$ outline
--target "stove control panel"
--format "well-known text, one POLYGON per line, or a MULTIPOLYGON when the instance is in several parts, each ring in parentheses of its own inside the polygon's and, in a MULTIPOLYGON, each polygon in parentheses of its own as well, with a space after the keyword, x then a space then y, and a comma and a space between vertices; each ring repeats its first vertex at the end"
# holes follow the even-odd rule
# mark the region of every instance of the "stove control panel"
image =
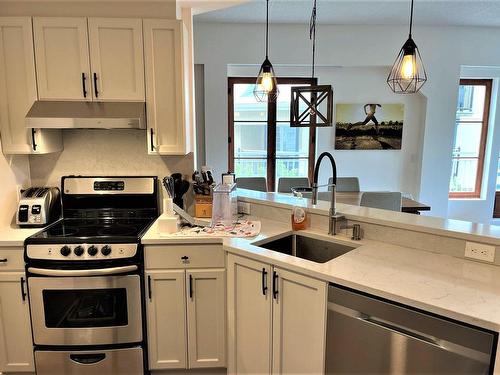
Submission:
POLYGON ((137 251, 137 244, 87 244, 61 244, 53 245, 49 244, 27 245, 27 255, 30 259, 49 260, 72 260, 79 261, 83 260, 116 259, 121 259, 130 258, 136 255, 137 251))

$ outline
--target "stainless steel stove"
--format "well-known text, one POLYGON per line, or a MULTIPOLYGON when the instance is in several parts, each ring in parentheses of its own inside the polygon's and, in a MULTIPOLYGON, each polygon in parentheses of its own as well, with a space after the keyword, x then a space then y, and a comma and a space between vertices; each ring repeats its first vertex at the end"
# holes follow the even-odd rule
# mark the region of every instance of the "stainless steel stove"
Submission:
POLYGON ((140 238, 158 216, 158 185, 156 177, 99 177, 67 176, 61 180, 63 218, 25 241, 25 256, 37 375, 72 374, 141 374, 146 371, 145 326, 143 318, 145 314, 144 297, 143 253, 140 238))

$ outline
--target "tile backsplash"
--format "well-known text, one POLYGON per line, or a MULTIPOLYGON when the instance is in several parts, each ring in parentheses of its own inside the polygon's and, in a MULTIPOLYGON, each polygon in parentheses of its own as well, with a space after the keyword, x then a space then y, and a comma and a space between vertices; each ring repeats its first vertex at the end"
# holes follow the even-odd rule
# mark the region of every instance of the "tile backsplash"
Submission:
POLYGON ((147 154, 146 130, 133 130, 115 129, 111 130, 81 129, 73 130, 63 130, 64 150, 59 153, 44 155, 30 155, 30 167, 31 181, 33 185, 42 185, 59 186, 61 176, 74 174, 79 175, 153 175, 161 177, 176 172, 190 176, 193 171, 193 153, 185 156, 156 156, 147 154))

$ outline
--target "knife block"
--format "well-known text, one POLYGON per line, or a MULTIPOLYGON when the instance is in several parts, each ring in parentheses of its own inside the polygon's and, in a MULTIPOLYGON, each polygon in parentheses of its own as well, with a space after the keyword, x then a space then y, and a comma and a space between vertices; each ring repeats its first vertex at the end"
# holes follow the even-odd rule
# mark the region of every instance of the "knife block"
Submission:
POLYGON ((199 194, 195 195, 195 216, 199 218, 212 218, 213 198, 212 196, 204 195, 197 195, 199 194))

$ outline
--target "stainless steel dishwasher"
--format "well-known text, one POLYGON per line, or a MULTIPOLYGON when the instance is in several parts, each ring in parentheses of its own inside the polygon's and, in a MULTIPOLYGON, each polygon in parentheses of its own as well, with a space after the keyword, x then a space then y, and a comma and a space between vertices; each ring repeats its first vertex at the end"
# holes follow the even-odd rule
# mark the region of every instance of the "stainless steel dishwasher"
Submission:
POLYGON ((371 296, 330 284, 328 298, 328 309, 326 367, 326 374, 344 374, 348 373, 369 374, 485 374, 492 373, 497 337, 495 333, 418 311, 371 296))

